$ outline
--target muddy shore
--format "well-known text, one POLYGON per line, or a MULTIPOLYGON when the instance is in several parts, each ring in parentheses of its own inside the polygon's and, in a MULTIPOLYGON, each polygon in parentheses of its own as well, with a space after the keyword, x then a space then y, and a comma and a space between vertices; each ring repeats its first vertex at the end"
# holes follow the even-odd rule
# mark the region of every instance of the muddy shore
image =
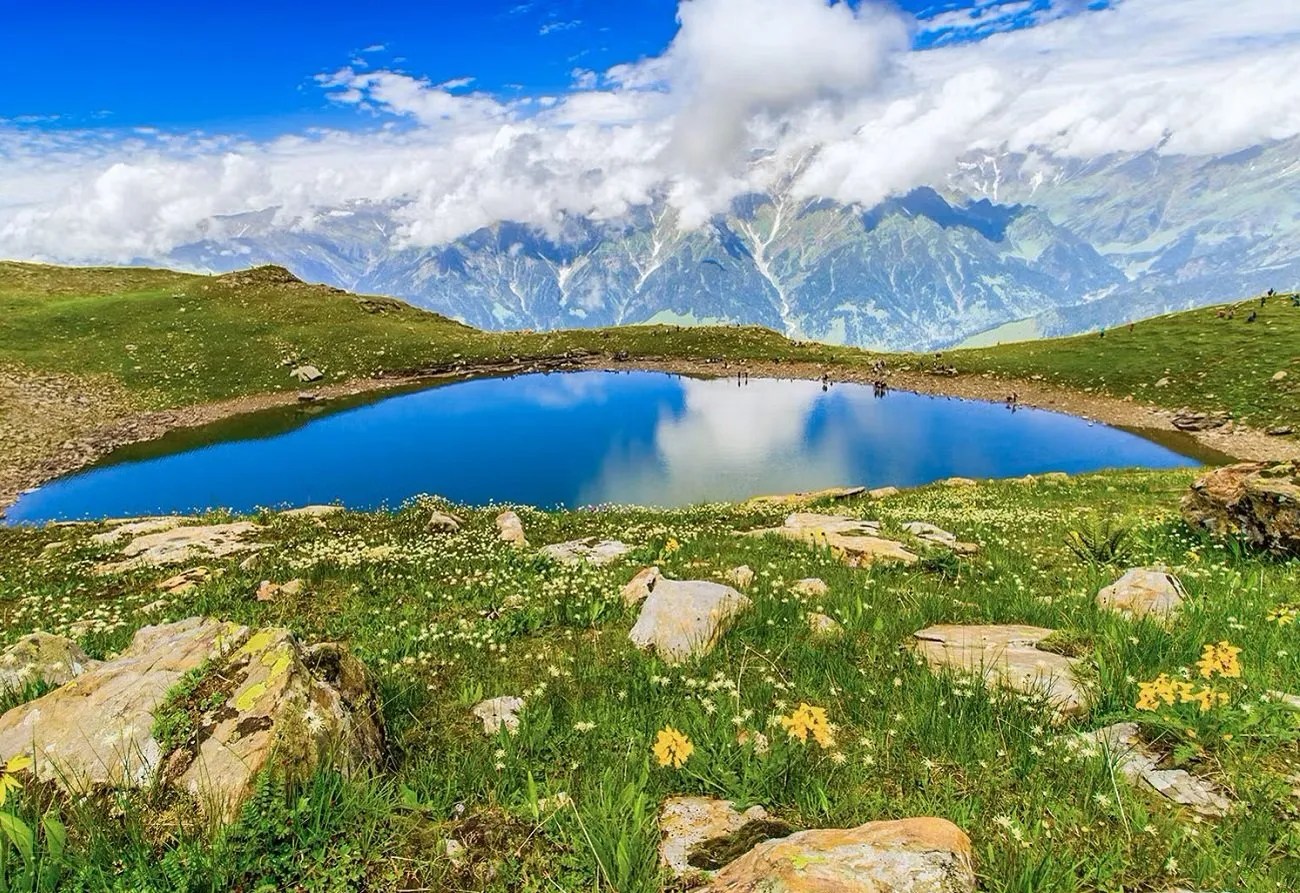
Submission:
MULTIPOLYGON (((172 430, 202 426, 248 413, 303 402, 326 402, 360 395, 483 376, 497 376, 537 371, 642 370, 725 378, 747 372, 751 377, 821 380, 867 383, 879 377, 869 369, 792 362, 637 359, 619 362, 605 356, 570 355, 551 359, 453 366, 335 384, 238 397, 200 405, 156 411, 132 410, 129 399, 112 386, 65 377, 39 376, 0 369, 0 517, 23 491, 94 463, 121 446, 155 439, 172 430)), ((976 375, 939 376, 910 371, 891 370, 883 375, 891 389, 958 398, 1002 402, 1010 392, 1018 395, 1019 405, 1068 413, 1114 426, 1158 432, 1176 432, 1173 410, 1117 398, 1074 391, 1041 382, 976 375)), ((1261 431, 1230 423, 1218 429, 1184 433, 1204 449, 1242 460, 1300 459, 1300 440, 1268 436, 1261 431)))

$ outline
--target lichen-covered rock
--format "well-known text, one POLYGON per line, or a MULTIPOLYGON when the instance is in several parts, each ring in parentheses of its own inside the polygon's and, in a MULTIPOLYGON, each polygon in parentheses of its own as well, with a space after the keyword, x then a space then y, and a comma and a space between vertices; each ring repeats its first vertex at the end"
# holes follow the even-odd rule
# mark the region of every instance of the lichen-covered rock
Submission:
POLYGON ((76 643, 64 637, 38 631, 24 636, 0 654, 0 692, 8 690, 21 690, 25 685, 41 683, 59 687, 98 665, 99 661, 91 660, 76 643))
POLYGON ((1094 731, 1080 734, 1074 744, 1088 754, 1104 754, 1119 774, 1134 786, 1150 790, 1175 803, 1185 806, 1202 815, 1209 817, 1221 817, 1227 813, 1231 804, 1225 795, 1213 784, 1182 769, 1163 769, 1159 767, 1159 758, 1140 737, 1138 726, 1133 723, 1120 723, 1094 731))
POLYGON ((1038 649, 1036 645, 1054 634, 1054 630, 1022 625, 938 625, 915 633, 916 648, 933 670, 947 669, 980 676, 987 682, 1031 694, 1042 694, 1060 713, 1075 714, 1084 712, 1085 699, 1075 677, 1076 659, 1038 649))
POLYGON ((541 547, 541 553, 554 560, 567 565, 577 565, 585 563, 597 566, 602 566, 614 563, 632 551, 632 547, 617 540, 600 540, 594 536, 541 547))
POLYGON ((498 515, 495 521, 498 532, 499 539, 517 547, 527 547, 528 543, 521 520, 515 511, 508 510, 498 515))
POLYGON ((100 566, 97 571, 101 573, 119 573, 150 566, 167 566, 207 557, 224 557, 241 552, 256 551, 263 546, 248 541, 248 537, 261 530, 260 526, 250 522, 234 522, 227 524, 178 527, 135 537, 122 551, 125 561, 100 566))
POLYGON ((925 893, 974 893, 976 883, 969 837, 952 823, 939 818, 917 818, 871 823, 855 828, 804 831, 763 843, 722 869, 705 889, 711 893, 925 893))
POLYGON ((659 567, 651 566, 640 571, 622 588, 620 595, 624 604, 630 607, 639 603, 648 597, 657 583, 662 577, 659 567))
POLYGON ((1133 619, 1148 617, 1165 623, 1180 609, 1185 597, 1185 592, 1179 580, 1163 568, 1135 568, 1129 570, 1114 583, 1100 590, 1095 600, 1099 607, 1122 614, 1133 619))
POLYGON ((878 522, 839 516, 810 513, 794 513, 789 516, 781 527, 751 531, 749 535, 760 536, 773 535, 830 549, 850 566, 866 566, 882 560, 895 561, 911 565, 919 558, 898 542, 880 537, 880 526, 878 522))
POLYGON ((98 788, 143 788, 161 784, 191 794, 200 808, 217 820, 232 820, 260 771, 273 767, 299 778, 325 764, 349 772, 380 757, 384 745, 378 702, 359 663, 343 648, 332 643, 305 648, 287 630, 254 630, 232 623, 195 617, 170 624, 141 628, 125 651, 43 697, 13 709, 0 718, 0 761, 22 753, 34 757, 32 773, 76 793, 98 788))
POLYGON ((659 849, 661 863, 676 877, 683 877, 721 866, 706 864, 712 861, 713 853, 708 851, 724 849, 735 840, 748 840, 749 845, 739 850, 741 854, 755 843, 779 833, 788 833, 790 829, 773 820, 761 806, 753 806, 741 813, 731 802, 696 796, 671 797, 663 803, 659 818, 659 826, 662 837, 659 849))
POLYGON ((641 612, 628 637, 639 647, 654 650, 668 663, 678 663, 710 651, 732 618, 750 606, 750 600, 730 586, 706 581, 680 581, 660 579, 644 602, 641 612))
POLYGON ((1238 537, 1255 546, 1284 555, 1300 555, 1300 472, 1295 463, 1242 463, 1217 469, 1199 478, 1182 500, 1182 514, 1188 525, 1224 537, 1238 537))

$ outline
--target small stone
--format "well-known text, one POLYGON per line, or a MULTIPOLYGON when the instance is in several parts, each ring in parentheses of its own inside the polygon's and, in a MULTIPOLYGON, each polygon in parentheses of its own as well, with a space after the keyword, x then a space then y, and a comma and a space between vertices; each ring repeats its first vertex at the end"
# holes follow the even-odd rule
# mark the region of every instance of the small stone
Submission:
POLYGON ((517 547, 526 548, 528 544, 520 518, 514 511, 508 510, 499 514, 495 521, 499 535, 499 539, 517 547))
POLYGON ((829 593, 829 586, 822 580, 818 578, 806 578, 794 582, 791 586, 791 591, 803 597, 810 598, 817 598, 822 597, 829 593))
POLYGON ((1281 382, 1286 380, 1288 376, 1288 372, 1284 370, 1280 370, 1271 377, 1271 381, 1276 382, 1281 382))
POLYGON ((814 612, 810 612, 805 616, 811 630, 815 636, 821 636, 830 637, 837 636, 843 632, 843 628, 841 624, 826 614, 814 612))
POLYGON ((312 365, 301 365, 292 369, 290 373, 292 377, 303 383, 310 383, 318 381, 324 377, 322 372, 316 367, 312 365))
POLYGON ((210 569, 205 566, 198 566, 171 577, 159 583, 156 589, 170 595, 179 595, 192 591, 197 588, 198 584, 207 580, 211 575, 210 569))
POLYGON ((295 579, 282 584, 275 584, 268 580, 262 580, 255 595, 257 601, 262 602, 274 601, 281 596, 293 596, 299 594, 302 590, 303 582, 299 579, 295 579))
POLYGON ((941 547, 960 554, 969 555, 978 552, 978 545, 959 541, 955 535, 928 522, 914 521, 903 525, 904 530, 924 543, 941 547))
POLYGON ((1131 619, 1139 619, 1150 616, 1159 622, 1167 623, 1180 608, 1185 598, 1185 592, 1179 580, 1163 568, 1135 568, 1129 570, 1116 582, 1100 590, 1096 597, 1096 603, 1100 608, 1117 612, 1131 619))
POLYGON ((727 581, 738 588, 742 590, 748 589, 753 583, 756 576, 754 571, 746 564, 729 570, 725 576, 727 581))
POLYGON ((489 737, 498 734, 503 728, 512 735, 518 731, 520 721, 517 713, 524 708, 524 700, 514 696, 502 696, 480 702, 472 710, 473 715, 482 721, 484 734, 489 737))
POLYGON ((882 560, 913 564, 920 559, 896 541, 880 538, 880 523, 847 517, 807 513, 794 513, 789 516, 781 527, 751 531, 746 535, 755 536, 774 535, 829 549, 847 564, 856 567, 866 566, 882 560))
POLYGON ((425 528, 432 533, 455 533, 459 531, 463 522, 458 516, 433 509, 425 528))
POLYGON ((868 491, 868 495, 873 499, 883 499, 897 495, 900 492, 898 488, 893 486, 884 486, 886 487, 875 488, 868 491))
POLYGON ((1167 388, 1171 384, 1170 379, 1166 377, 1163 377, 1155 382, 1155 388, 1167 388))
POLYGON ((1147 788, 1176 803, 1207 817, 1220 817, 1227 814, 1232 803, 1212 784, 1181 769, 1159 769, 1159 759, 1141 739, 1136 723, 1120 723, 1092 732, 1081 733, 1073 743, 1088 753, 1103 753, 1121 775, 1133 785, 1147 788))
POLYGON ((1269 436, 1279 437, 1291 435, 1294 431, 1293 427, 1289 425, 1285 425, 1281 426, 1277 426, 1267 429, 1266 434, 1269 436))
POLYGON ((966 477, 950 477, 939 482, 944 486, 958 488, 968 488, 977 486, 977 481, 966 477))

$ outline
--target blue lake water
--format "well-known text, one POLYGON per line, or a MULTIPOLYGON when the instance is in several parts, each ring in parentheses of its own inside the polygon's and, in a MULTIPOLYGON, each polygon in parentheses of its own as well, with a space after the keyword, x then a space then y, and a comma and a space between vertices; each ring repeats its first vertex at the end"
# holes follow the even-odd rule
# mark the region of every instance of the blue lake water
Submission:
POLYGON ((466 381, 405 393, 346 408, 311 406, 277 410, 123 449, 98 465, 22 495, 5 519, 11 523, 194 511, 220 507, 241 510, 337 502, 355 508, 394 506, 419 493, 437 494, 462 503, 510 502, 550 507, 617 503, 670 506, 846 485, 917 485, 952 476, 1005 477, 1052 471, 1081 472, 1110 467, 1166 467, 1198 465, 1190 439, 1165 446, 1133 433, 1053 412, 899 392, 876 398, 870 386, 767 379, 697 379, 652 372, 581 372, 466 381))

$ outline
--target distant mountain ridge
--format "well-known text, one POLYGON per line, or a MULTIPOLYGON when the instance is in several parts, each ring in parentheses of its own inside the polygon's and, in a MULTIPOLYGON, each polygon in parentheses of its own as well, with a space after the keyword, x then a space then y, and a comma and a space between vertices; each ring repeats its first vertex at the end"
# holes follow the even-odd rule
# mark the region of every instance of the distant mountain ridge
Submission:
POLYGON ((1030 319, 1043 335, 1066 334, 1300 283, 1300 139, 1215 158, 1167 157, 1146 153, 1081 162, 1002 154, 968 158, 940 186, 919 188, 870 208, 775 193, 738 197, 728 212, 691 231, 681 229, 673 212, 662 204, 637 209, 617 222, 568 217, 550 232, 513 222, 500 222, 443 245, 427 248, 394 248, 401 203, 321 209, 312 220, 288 227, 275 224, 274 209, 212 221, 210 236, 158 260, 202 270, 223 271, 261 263, 280 263, 299 275, 354 290, 395 295, 475 326, 490 329, 547 329, 647 322, 736 322, 762 324, 797 337, 889 349, 943 348, 1011 322, 1030 319))

